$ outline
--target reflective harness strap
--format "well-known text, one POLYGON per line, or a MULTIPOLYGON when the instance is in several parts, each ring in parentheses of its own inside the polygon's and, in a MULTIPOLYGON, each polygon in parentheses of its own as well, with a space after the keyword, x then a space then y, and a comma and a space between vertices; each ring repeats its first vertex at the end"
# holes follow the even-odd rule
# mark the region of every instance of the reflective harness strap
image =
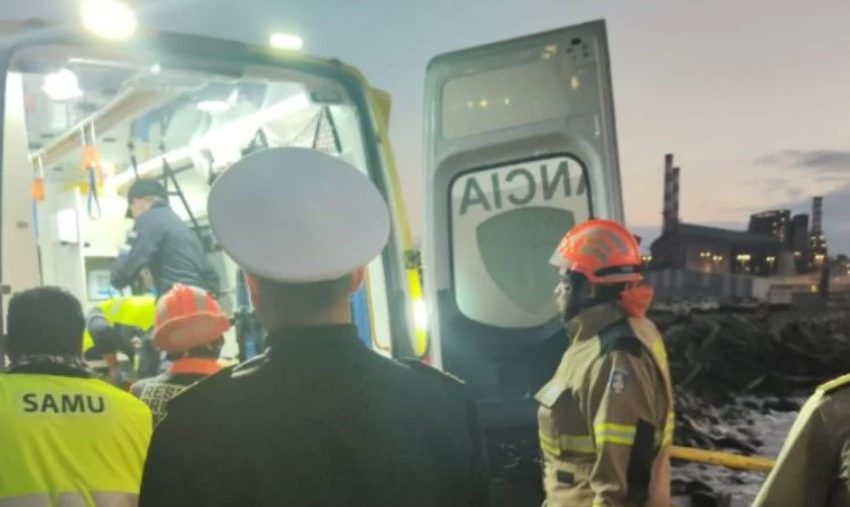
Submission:
POLYGON ((579 454, 587 454, 591 455, 595 454, 596 450, 593 440, 590 436, 575 434, 565 434, 555 438, 545 434, 541 431, 539 436, 541 447, 545 452, 558 456, 563 452, 569 452, 579 454))
POLYGON ((615 423, 598 423, 594 425, 594 431, 595 441, 597 445, 610 444, 615 444, 628 446, 632 446, 634 442, 637 429, 635 425, 627 425, 615 423))

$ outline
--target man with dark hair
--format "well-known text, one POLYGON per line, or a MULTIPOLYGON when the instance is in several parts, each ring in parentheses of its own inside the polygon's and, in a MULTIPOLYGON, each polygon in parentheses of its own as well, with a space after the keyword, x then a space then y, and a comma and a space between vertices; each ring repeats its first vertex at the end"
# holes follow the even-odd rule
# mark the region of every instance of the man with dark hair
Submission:
POLYGON ((127 217, 135 220, 135 225, 128 238, 128 243, 111 268, 111 282, 117 288, 121 289, 133 283, 145 268, 149 269, 157 295, 163 295, 176 283, 204 288, 214 294, 218 292, 218 277, 206 258, 206 254, 198 237, 168 205, 168 195, 164 187, 157 181, 143 178, 135 181, 129 189, 127 217))
POLYGON ((383 197, 363 173, 339 159, 309 149, 274 148, 247 156, 218 178, 209 196, 208 210, 213 232, 224 250, 246 271, 250 295, 263 326, 269 331, 267 352, 247 363, 212 376, 181 393, 169 403, 168 414, 155 431, 144 475, 140 504, 144 507, 197 506, 336 506, 475 507, 486 504, 487 486, 480 432, 474 407, 460 382, 418 362, 402 363, 385 358, 364 347, 352 322, 349 297, 364 281, 367 265, 383 250, 389 235, 389 214, 383 197))
POLYGON ((137 500, 143 464, 151 432, 151 413, 145 405, 131 395, 95 378, 86 370, 82 355, 82 339, 85 322, 80 303, 70 294, 58 288, 44 287, 17 293, 9 302, 7 346, 11 362, 10 371, 0 375, 0 446, 3 463, 0 467, 0 505, 52 505, 59 498, 62 504, 86 506, 105 505, 134 505, 137 500))
POLYGON ((562 313, 570 343, 553 377, 537 392, 540 443, 544 459, 544 486, 549 507, 668 507, 670 503, 670 469, 669 458, 674 422, 672 390, 664 344, 659 331, 644 315, 652 299, 652 288, 639 285, 642 280, 640 251, 635 237, 621 224, 612 220, 594 219, 578 225, 569 231, 559 245, 550 262, 559 269, 560 282, 556 289, 556 301, 562 313))

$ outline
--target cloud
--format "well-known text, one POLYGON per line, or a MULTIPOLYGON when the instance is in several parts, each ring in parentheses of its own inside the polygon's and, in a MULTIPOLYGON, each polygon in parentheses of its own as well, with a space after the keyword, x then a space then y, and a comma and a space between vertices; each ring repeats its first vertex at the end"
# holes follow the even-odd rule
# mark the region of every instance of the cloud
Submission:
POLYGON ((830 174, 820 175, 815 178, 815 181, 822 183, 846 183, 850 177, 850 173, 844 175, 830 174))
POLYGON ((755 160, 755 164, 765 166, 780 166, 790 168, 810 169, 826 173, 835 173, 850 170, 850 151, 832 150, 784 150, 768 154, 755 160))
MULTIPOLYGON (((794 201, 800 199, 805 193, 805 189, 798 184, 798 180, 789 178, 767 177, 769 178, 752 178, 746 181, 746 184, 756 187, 765 194, 781 194, 784 199, 794 201)), ((751 204, 746 206, 726 206, 722 208, 725 212, 753 212, 758 206, 751 204)), ((850 178, 846 177, 831 175, 827 175, 816 178, 818 181, 827 178, 832 182, 845 182, 850 178)))
POLYGON ((748 184, 760 187, 765 191, 769 193, 778 192, 776 191, 784 190, 790 182, 788 179, 771 177, 772 178, 753 178, 747 181, 748 184))
POLYGON ((786 198, 790 200, 795 201, 801 198, 805 193, 804 189, 798 186, 789 186, 785 191, 786 198))

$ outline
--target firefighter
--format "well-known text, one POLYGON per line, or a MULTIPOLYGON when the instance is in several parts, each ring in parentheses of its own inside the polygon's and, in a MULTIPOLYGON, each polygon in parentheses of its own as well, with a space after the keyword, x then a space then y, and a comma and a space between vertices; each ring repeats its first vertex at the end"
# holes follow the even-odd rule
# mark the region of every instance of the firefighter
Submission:
POLYGON ((775 465, 752 507, 850 507, 850 373, 819 386, 801 410, 792 428, 775 465))
POLYGON ((123 507, 136 505, 145 456, 151 433, 152 416, 146 405, 128 393, 92 376, 85 366, 82 356, 82 341, 84 321, 81 305, 72 295, 58 288, 44 287, 21 292, 11 299, 8 310, 8 348, 12 369, 0 375, 0 447, 2 454, 0 469, 0 506, 41 506, 58 505, 98 507, 123 507))
POLYGON ((386 202, 364 173, 335 157, 303 148, 271 148, 247 156, 223 173, 212 187, 208 202, 209 221, 222 248, 245 270, 252 302, 268 335, 266 352, 253 360, 210 377, 184 391, 169 403, 168 413, 156 429, 145 470, 140 503, 142 507, 199 506, 399 506, 460 507, 485 505, 486 480, 481 437, 474 406, 460 382, 418 362, 402 363, 384 357, 364 347, 352 322, 349 298, 365 279, 365 267, 383 250, 389 236, 390 220, 386 202))
POLYGON ((159 182, 151 179, 137 179, 128 191, 128 204, 127 217, 136 221, 126 244, 111 268, 111 284, 119 289, 129 286, 137 279, 146 267, 150 272, 156 294, 162 296, 176 283, 202 287, 214 293, 218 291, 218 276, 209 264, 199 238, 179 217, 169 206, 167 192, 159 182))
POLYGON ((114 297, 99 304, 92 309, 87 316, 84 343, 85 358, 90 365, 102 360, 106 365, 108 379, 117 386, 126 386, 134 380, 135 374, 143 378, 156 374, 158 359, 152 362, 151 358, 157 359, 157 353, 150 340, 150 332, 153 328, 155 309, 155 298, 148 296, 131 296, 127 297, 114 297), (132 377, 121 371, 117 356, 118 352, 123 352, 134 365, 137 351, 141 355, 138 370, 132 377))
POLYGON ((652 288, 639 285, 641 260, 639 248, 634 236, 622 225, 613 221, 596 219, 582 223, 568 232, 559 245, 550 262, 559 269, 560 279, 555 292, 570 343, 553 377, 537 394, 540 443, 544 458, 544 483, 549 507, 619 507, 632 506, 669 507, 670 472, 669 455, 674 423, 671 385, 665 349, 660 332, 644 315, 652 299, 652 288))
POLYGON ((151 408, 156 424, 165 416, 167 402, 187 387, 220 370, 218 359, 224 341, 223 335, 231 326, 230 321, 212 295, 202 289, 177 284, 157 302, 156 323, 153 335, 153 343, 158 349, 166 352, 172 363, 167 372, 155 377, 141 380, 131 387, 131 392, 140 398, 151 408))

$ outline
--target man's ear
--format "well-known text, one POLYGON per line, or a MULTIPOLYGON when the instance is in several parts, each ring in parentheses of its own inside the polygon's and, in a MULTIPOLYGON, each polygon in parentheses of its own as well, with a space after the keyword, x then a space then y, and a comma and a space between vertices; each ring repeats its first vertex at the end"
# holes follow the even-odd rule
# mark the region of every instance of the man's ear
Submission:
POLYGON ((351 282, 349 288, 349 293, 353 294, 359 290, 364 282, 366 278, 366 267, 361 267, 352 273, 351 278, 351 282))

